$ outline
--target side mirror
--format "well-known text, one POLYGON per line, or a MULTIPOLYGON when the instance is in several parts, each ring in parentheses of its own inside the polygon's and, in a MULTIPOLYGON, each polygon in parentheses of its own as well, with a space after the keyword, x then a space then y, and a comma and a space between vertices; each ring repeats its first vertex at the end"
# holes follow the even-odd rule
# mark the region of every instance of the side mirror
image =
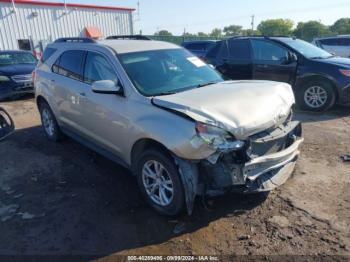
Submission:
POLYGON ((97 81, 93 82, 92 87, 92 91, 96 93, 107 94, 119 94, 122 92, 122 88, 112 80, 99 80, 101 81, 97 81))

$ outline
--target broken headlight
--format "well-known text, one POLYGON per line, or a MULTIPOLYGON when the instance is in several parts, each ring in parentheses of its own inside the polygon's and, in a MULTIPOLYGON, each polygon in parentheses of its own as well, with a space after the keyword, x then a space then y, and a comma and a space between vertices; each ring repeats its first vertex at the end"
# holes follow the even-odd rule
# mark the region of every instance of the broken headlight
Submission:
POLYGON ((245 143, 244 141, 236 140, 234 138, 230 133, 218 127, 198 122, 196 124, 196 130, 199 137, 211 148, 217 150, 224 151, 233 150, 237 150, 241 149, 244 145, 245 143))

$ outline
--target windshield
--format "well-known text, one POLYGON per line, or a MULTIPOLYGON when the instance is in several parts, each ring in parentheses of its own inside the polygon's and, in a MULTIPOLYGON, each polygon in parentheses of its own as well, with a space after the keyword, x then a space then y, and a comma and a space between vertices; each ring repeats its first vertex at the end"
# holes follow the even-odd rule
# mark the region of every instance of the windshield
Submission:
POLYGON ((164 95, 179 92, 198 87, 223 81, 223 80, 219 73, 189 52, 184 49, 172 49, 158 50, 130 53, 123 54, 119 55, 121 61, 125 69, 131 80, 140 93, 146 96, 164 95))
POLYGON ((0 66, 5 65, 24 64, 34 64, 36 63, 36 59, 35 58, 32 54, 28 53, 24 53, 18 52, 19 53, 14 52, 8 53, 0 53, 0 66))
POLYGON ((317 47, 309 43, 302 40, 296 39, 287 39, 282 41, 306 57, 311 59, 313 58, 317 58, 319 59, 332 57, 334 55, 332 55, 324 50, 317 47))

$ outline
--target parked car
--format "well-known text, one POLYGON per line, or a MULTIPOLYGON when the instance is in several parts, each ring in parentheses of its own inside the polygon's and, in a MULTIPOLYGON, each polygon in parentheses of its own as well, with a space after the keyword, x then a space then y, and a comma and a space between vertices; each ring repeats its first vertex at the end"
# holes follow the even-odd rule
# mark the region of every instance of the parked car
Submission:
POLYGON ((218 40, 198 40, 194 41, 185 41, 181 44, 182 46, 183 47, 190 51, 197 56, 201 58, 205 57, 205 56, 210 49, 214 46, 217 41, 218 40))
POLYGON ((205 60, 212 65, 225 76, 230 79, 250 79, 271 80, 285 82, 292 85, 296 98, 297 102, 301 108, 312 111, 323 111, 332 107, 335 103, 346 104, 350 104, 350 59, 335 57, 329 53, 313 45, 302 40, 286 37, 235 37, 230 39, 218 42, 214 48, 208 53, 205 60))
POLYGON ((232 190, 247 193, 269 191, 284 183, 292 173, 302 141, 300 123, 291 119, 291 108, 295 101, 290 84, 267 81, 224 81, 218 72, 185 49, 167 42, 140 40, 107 40, 96 42, 90 39, 71 39, 60 39, 48 46, 44 52, 45 60, 39 63, 35 71, 36 100, 41 116, 43 127, 48 139, 58 141, 63 133, 77 140, 99 153, 127 167, 136 175, 139 186, 148 203, 160 213, 171 215, 179 213, 184 207, 191 213, 196 195, 217 195, 232 190))
POLYGON ((350 35, 346 35, 342 36, 339 36, 322 38, 318 38, 314 39, 312 43, 317 46, 327 51, 328 52, 341 57, 350 58, 350 35))
POLYGON ((29 52, 25 51, 21 51, 0 51, 0 100, 14 96, 29 93, 34 93, 32 77, 32 73, 35 68, 37 61, 35 57, 29 52))

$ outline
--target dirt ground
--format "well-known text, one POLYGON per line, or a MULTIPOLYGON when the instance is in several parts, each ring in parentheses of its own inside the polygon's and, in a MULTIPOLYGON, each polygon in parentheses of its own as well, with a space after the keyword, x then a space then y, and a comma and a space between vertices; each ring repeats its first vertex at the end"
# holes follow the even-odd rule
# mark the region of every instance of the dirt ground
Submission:
POLYGON ((136 180, 128 171, 69 139, 59 144, 49 142, 42 131, 37 110, 32 97, 23 100, 0 103, 14 118, 17 131, 0 144, 0 255, 92 255, 103 258, 116 254, 209 255, 293 255, 350 255, 350 163, 341 161, 340 155, 350 154, 350 108, 339 107, 326 114, 296 113, 295 118, 303 122, 305 140, 294 176, 284 185, 267 196, 247 196, 229 195, 209 200, 207 206, 198 198, 193 215, 170 218, 160 216, 147 206, 141 197, 136 184, 136 180))

